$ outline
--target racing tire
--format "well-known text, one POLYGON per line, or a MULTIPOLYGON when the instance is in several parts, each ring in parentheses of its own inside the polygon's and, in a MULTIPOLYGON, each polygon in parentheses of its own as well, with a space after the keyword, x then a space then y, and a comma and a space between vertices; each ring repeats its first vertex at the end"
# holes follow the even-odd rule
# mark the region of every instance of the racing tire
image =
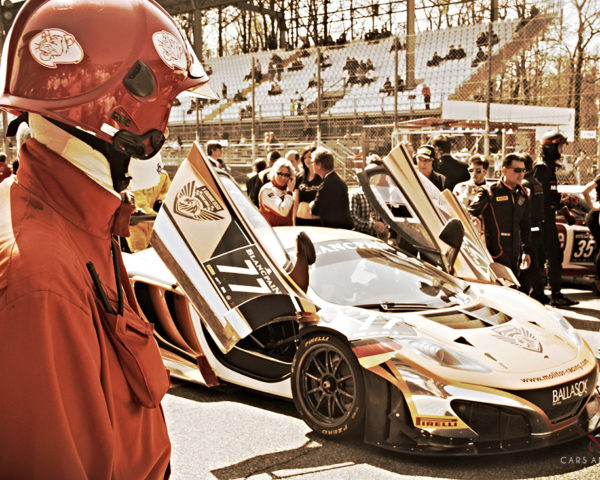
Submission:
POLYGON ((362 368, 353 352, 343 340, 329 333, 325 333, 302 339, 292 364, 291 377, 294 404, 305 422, 316 432, 322 435, 349 438, 361 434, 364 421, 366 405, 364 379, 362 368))

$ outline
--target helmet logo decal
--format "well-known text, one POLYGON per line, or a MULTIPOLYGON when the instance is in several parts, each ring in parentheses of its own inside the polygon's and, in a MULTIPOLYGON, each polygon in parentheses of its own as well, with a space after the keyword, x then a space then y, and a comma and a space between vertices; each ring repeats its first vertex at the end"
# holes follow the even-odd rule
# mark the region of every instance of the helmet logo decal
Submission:
POLYGON ((57 68, 57 64, 76 64, 82 61, 84 56, 83 50, 73 35, 63 30, 56 28, 51 29, 44 29, 33 37, 29 43, 29 49, 31 54, 36 61, 42 65, 49 68, 57 68))
POLYGON ((186 51, 182 43, 172 34, 163 30, 153 34, 152 37, 153 43, 158 54, 165 64, 172 69, 177 68, 183 70, 187 70, 188 61, 187 58, 186 51))

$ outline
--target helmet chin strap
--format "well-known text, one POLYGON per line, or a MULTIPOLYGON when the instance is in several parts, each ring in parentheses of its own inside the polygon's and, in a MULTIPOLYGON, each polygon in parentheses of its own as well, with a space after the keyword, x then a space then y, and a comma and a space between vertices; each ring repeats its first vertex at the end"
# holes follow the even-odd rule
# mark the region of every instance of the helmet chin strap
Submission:
POLYGON ((109 163, 113 187, 116 192, 121 192, 127 188, 132 178, 128 174, 128 170, 130 159, 130 155, 122 152, 114 148, 111 144, 77 128, 59 121, 47 117, 43 117, 47 120, 73 136, 87 144, 95 150, 101 153, 107 159, 109 163))

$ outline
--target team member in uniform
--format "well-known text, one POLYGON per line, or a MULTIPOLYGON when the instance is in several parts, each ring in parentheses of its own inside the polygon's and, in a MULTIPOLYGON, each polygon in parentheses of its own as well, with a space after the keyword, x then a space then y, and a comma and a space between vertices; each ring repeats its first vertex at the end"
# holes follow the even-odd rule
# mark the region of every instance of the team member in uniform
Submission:
POLYGON ((592 182, 589 182, 586 186, 583 192, 584 197, 591 209, 587 215, 585 221, 593 236, 595 241, 595 254, 594 259, 596 271, 595 272, 595 282, 594 286, 597 294, 600 293, 600 175, 597 175, 592 182), (592 200, 590 193, 595 189, 596 200, 592 200))
POLYGON ((181 91, 208 83, 208 78, 173 19, 153 0, 30 0, 23 4, 7 37, 2 58, 0 107, 29 121, 32 137, 21 147, 19 175, 0 183, 0 374, 4 387, 0 396, 0 477, 15 479, 163 479, 169 476, 170 444, 160 402, 170 383, 149 323, 142 320, 119 252, 117 235, 126 235, 133 206, 123 202, 120 193, 127 187, 130 156, 145 160, 161 149, 172 103, 181 91))
POLYGON ((543 188, 541 184, 532 174, 533 160, 529 154, 522 153, 525 163, 526 173, 522 184, 528 193, 529 199, 530 226, 531 232, 531 247, 530 251, 531 259, 531 264, 529 268, 521 271, 519 278, 522 291, 544 304, 548 304, 551 300, 544 294, 543 270, 542 239, 541 234, 544 215, 544 203, 543 188))
MULTIPOLYGON (((562 147, 567 141, 566 137, 559 132, 549 132, 542 137, 541 144, 541 160, 536 163, 533 168, 533 175, 541 184, 543 189, 544 209, 544 217, 542 225, 542 241, 544 258, 547 263, 548 278, 551 291, 551 305, 558 307, 568 307, 579 303, 564 296, 561 292, 561 286, 563 251, 560 246, 556 224, 556 212, 561 206, 561 196, 557 189, 556 169, 558 168, 562 147)), ((573 218, 565 205, 562 210, 568 219, 573 218)))
POLYGON ((512 153, 506 156, 503 161, 502 166, 503 175, 500 181, 480 189, 475 199, 468 208, 469 213, 474 216, 482 218, 487 247, 494 260, 510 268, 517 277, 520 267, 528 269, 530 262, 530 234, 528 196, 521 184, 525 173, 525 164, 524 159, 521 155, 512 153), (524 254, 521 262, 522 253, 524 254))

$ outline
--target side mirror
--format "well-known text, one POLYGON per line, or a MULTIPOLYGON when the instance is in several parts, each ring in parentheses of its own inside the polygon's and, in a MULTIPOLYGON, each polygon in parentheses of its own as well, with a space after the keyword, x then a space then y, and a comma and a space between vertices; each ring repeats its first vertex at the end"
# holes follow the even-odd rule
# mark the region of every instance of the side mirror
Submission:
POLYGON ((309 283, 309 272, 308 267, 316 262, 316 253, 313 242, 311 240, 305 232, 300 232, 296 241, 296 262, 290 274, 291 277, 301 289, 305 292, 307 291, 309 283))
POLYGON ((461 221, 457 218, 452 218, 445 224, 442 230, 439 235, 439 238, 444 242, 450 246, 456 249, 460 249, 463 241, 464 235, 464 227, 461 221))
POLYGON ((444 226, 438 237, 445 243, 449 245, 452 249, 449 253, 448 257, 449 273, 452 273, 454 268, 454 264, 456 260, 464 239, 464 227, 461 221, 457 218, 451 218, 444 226))

